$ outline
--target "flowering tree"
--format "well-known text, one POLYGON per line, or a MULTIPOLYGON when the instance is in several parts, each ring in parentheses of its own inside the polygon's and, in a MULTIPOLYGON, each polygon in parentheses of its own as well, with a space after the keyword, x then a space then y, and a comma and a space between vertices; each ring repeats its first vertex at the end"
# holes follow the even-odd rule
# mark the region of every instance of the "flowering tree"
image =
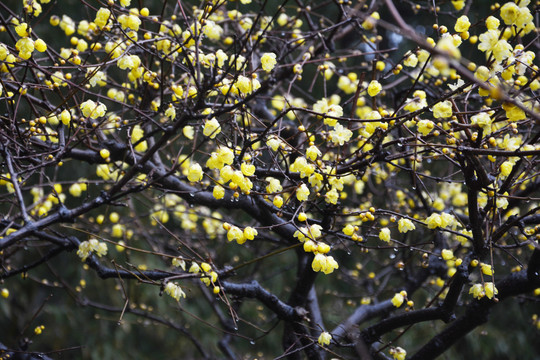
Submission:
POLYGON ((18 335, 0 338, 0 354, 13 356, 22 351, 58 351, 78 344, 59 342, 51 330, 73 332, 68 322, 56 326, 47 310, 64 305, 76 319, 78 306, 92 308, 100 322, 105 311, 123 326, 132 321, 151 332, 164 325, 183 346, 174 354, 201 358, 253 356, 322 359, 327 357, 434 359, 487 320, 491 311, 515 300, 536 302, 540 294, 539 125, 538 23, 529 0, 475 7, 471 1, 426 2, 396 1, 186 1, 82 1, 83 8, 64 15, 61 2, 26 0, 0 4, 1 203, 0 251, 1 307, 18 335), (41 335, 50 339, 38 349, 27 347, 41 335), (406 12, 421 19, 415 28, 403 19, 406 12), (434 327, 426 336, 421 328, 426 321, 434 327))

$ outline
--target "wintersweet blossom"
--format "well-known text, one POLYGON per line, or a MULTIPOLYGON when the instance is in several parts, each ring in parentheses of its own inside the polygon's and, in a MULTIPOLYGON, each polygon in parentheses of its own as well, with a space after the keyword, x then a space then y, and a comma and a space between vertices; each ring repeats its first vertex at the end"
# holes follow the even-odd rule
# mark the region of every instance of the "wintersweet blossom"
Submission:
POLYGON ((447 118, 452 116, 452 104, 450 101, 446 100, 438 103, 433 106, 433 114, 435 118, 447 118))
POLYGON ((267 72, 271 72, 275 66, 277 62, 276 59, 276 54, 272 53, 265 53, 261 58, 261 65, 263 69, 267 72))
POLYGON ((236 226, 231 226, 227 232, 227 237, 228 241, 235 241, 239 244, 243 244, 246 240, 246 239, 242 230, 236 226))
POLYGON ((244 229, 243 234, 244 238, 248 240, 252 240, 258 235, 258 231, 252 227, 249 226, 244 229))
POLYGON ((212 193, 214 198, 218 199, 218 200, 223 198, 225 194, 225 190, 221 185, 217 185, 213 188, 213 192, 212 193))
POLYGON ((338 191, 334 188, 333 188, 325 194, 325 200, 326 202, 331 204, 336 205, 339 199, 339 195, 338 191))
POLYGON ((100 242, 96 239, 89 239, 91 240, 80 242, 79 247, 77 254, 84 262, 90 255, 90 254, 95 253, 99 257, 106 255, 108 250, 106 242, 100 242))
POLYGON ((349 224, 347 224, 342 230, 342 231, 345 235, 349 236, 353 235, 354 231, 355 231, 355 227, 353 225, 349 224))
POLYGON ((417 124, 418 130, 421 134, 425 136, 429 134, 433 129, 435 124, 430 120, 420 120, 417 124))
POLYGON ((67 110, 63 110, 60 115, 60 119, 63 124, 67 126, 70 124, 71 120, 71 113, 67 110))
POLYGON ((485 52, 487 51, 491 51, 493 47, 497 44, 500 35, 500 31, 496 29, 492 29, 487 31, 479 35, 480 44, 478 45, 478 49, 481 51, 485 52))
POLYGON ((512 162, 508 161, 504 161, 500 166, 500 174, 505 178, 509 176, 513 168, 513 166, 512 162))
POLYGON ((192 163, 189 168, 187 177, 189 181, 194 182, 200 181, 203 177, 203 173, 202 168, 198 163, 192 163))
MULTIPOLYGON (((404 300, 404 291, 395 294, 391 301, 393 305, 397 308, 398 308, 403 304, 404 300)), ((405 294, 406 296, 406 293, 405 294)))
POLYGON ((380 92, 382 89, 382 85, 376 80, 372 80, 369 84, 367 89, 369 96, 373 97, 380 93, 380 92))
POLYGON ((401 218, 398 222, 398 229, 400 233, 405 233, 409 231, 415 230, 416 228, 414 224, 411 220, 403 218, 401 218))
MULTIPOLYGON (((330 102, 325 97, 315 103, 313 106, 313 110, 318 113, 324 116, 324 115, 332 117, 341 117, 343 114, 343 110, 341 106, 330 102)), ((324 122, 326 125, 333 126, 337 123, 337 119, 325 117, 324 122)))
POLYGON ((108 21, 111 14, 110 10, 106 8, 100 8, 97 13, 94 22, 100 29, 102 29, 106 26, 108 21))
POLYGON ((296 196, 299 201, 305 201, 308 199, 310 192, 307 186, 305 186, 307 185, 302 183, 298 188, 296 191, 296 196))
POLYGON ((479 283, 480 284, 474 284, 470 289, 468 294, 472 294, 474 298, 480 299, 486 296, 490 299, 492 299, 495 295, 499 294, 497 289, 492 282, 485 282, 483 285, 479 283))
POLYGON ((323 154, 321 152, 315 145, 310 145, 306 150, 306 155, 310 160, 314 161, 323 154))
POLYGON ((181 269, 185 271, 186 267, 186 265, 185 260, 181 258, 176 257, 172 259, 172 265, 176 267, 180 267, 181 269))
POLYGON ((216 137, 221 131, 221 127, 217 119, 216 118, 212 118, 212 119, 206 121, 204 126, 203 133, 204 135, 209 137, 212 139, 216 137))
POLYGON ((454 257, 453 251, 449 249, 443 249, 441 252, 441 256, 445 261, 452 260, 454 257))
POLYGON ((390 242, 391 238, 391 233, 390 229, 385 227, 386 228, 382 228, 379 233, 379 239, 385 242, 390 242))
POLYGON ((501 17, 505 23, 507 25, 511 25, 515 23, 520 15, 520 8, 513 2, 506 2, 500 9, 500 13, 501 17))
POLYGON ((146 140, 140 141, 143 139, 144 135, 144 130, 139 126, 141 125, 135 125, 133 128, 131 136, 131 143, 133 144, 137 144, 134 149, 138 152, 143 152, 147 150, 147 142, 146 140))
MULTIPOLYGON (((406 351, 406 350, 400 347, 394 347, 389 350, 389 352, 392 356, 394 360, 405 360, 407 352, 406 351)), ((454 1, 451 3, 457 3, 459 2, 454 1)))
POLYGON ((96 119, 105 115, 107 109, 105 105, 98 102, 98 103, 95 102, 91 100, 87 100, 80 105, 81 113, 82 111, 83 116, 88 117, 92 119, 96 119))
POLYGON ((352 136, 352 131, 338 123, 338 124, 335 125, 334 129, 330 131, 330 134, 332 142, 337 145, 338 143, 341 147, 344 143, 349 141, 352 136))
POLYGON ((173 298, 177 301, 179 301, 181 297, 185 298, 186 296, 185 292, 181 289, 182 288, 174 283, 170 282, 168 283, 167 283, 164 290, 166 294, 170 295, 173 298))
POLYGON ((335 259, 331 256, 327 256, 323 254, 319 253, 317 253, 314 258, 312 262, 312 267, 313 271, 318 272, 322 271, 323 273, 328 274, 332 273, 335 269, 339 268, 339 266, 335 259))
POLYGON ((466 15, 462 15, 462 16, 458 18, 454 27, 454 30, 457 32, 463 32, 468 31, 471 24, 467 16, 466 15))
POLYGON ((322 332, 318 338, 318 342, 320 346, 328 345, 330 344, 332 337, 330 333, 326 332, 322 332))

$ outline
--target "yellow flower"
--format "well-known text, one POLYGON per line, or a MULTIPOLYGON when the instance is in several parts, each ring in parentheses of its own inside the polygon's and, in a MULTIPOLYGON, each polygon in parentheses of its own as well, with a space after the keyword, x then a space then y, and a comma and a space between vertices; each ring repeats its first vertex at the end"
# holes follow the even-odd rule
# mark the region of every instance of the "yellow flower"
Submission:
POLYGON ((471 288, 470 287, 469 294, 472 294, 474 298, 480 299, 481 298, 485 296, 485 294, 482 284, 474 284, 471 288))
POLYGON ((508 161, 504 161, 500 166, 500 171, 502 176, 506 178, 511 172, 513 168, 513 166, 512 162, 508 161))
POLYGON ((487 29, 490 30, 497 30, 500 25, 500 20, 493 16, 489 16, 485 21, 487 29))
POLYGON ((306 149, 306 155, 310 160, 315 161, 317 158, 318 157, 322 155, 321 151, 314 145, 312 145, 306 149))
POLYGON ((194 139, 195 131, 193 127, 194 126, 187 125, 183 127, 182 132, 182 133, 187 139, 192 140, 194 139))
POLYGON ((135 151, 140 152, 145 152, 147 148, 147 144, 146 140, 139 142, 144 136, 144 132, 140 125, 135 125, 133 128, 131 136, 131 142, 132 144, 139 143, 134 147, 135 151))
POLYGON ((265 53, 261 58, 261 65, 263 69, 267 72, 271 72, 272 70, 275 66, 277 62, 276 59, 276 54, 272 53, 265 53))
POLYGON ((183 268, 181 269, 185 271, 186 265, 185 260, 176 257, 172 259, 172 264, 173 266, 183 268))
POLYGON ((322 332, 319 337, 318 340, 319 345, 323 346, 325 345, 329 345, 331 341, 332 337, 330 333, 326 332, 322 332))
POLYGON ((497 43, 499 39, 500 31, 495 29, 493 29, 479 35, 480 44, 478 45, 478 49, 484 52, 489 51, 493 50, 492 49, 497 43))
POLYGON ((493 282, 487 282, 484 284, 484 288, 485 294, 489 299, 493 299, 491 298, 495 297, 493 296, 498 294, 498 290, 497 289, 494 285, 493 282))
POLYGON ((235 226, 231 226, 227 233, 227 237, 228 241, 232 241, 235 240, 238 244, 242 244, 247 240, 245 239, 243 231, 239 228, 235 226))
POLYGON ((417 123, 418 131, 423 134, 422 135, 426 136, 427 135, 432 131, 434 127, 434 123, 430 120, 422 120, 417 123))
POLYGON ((448 260, 452 260, 454 257, 453 251, 449 249, 444 249, 441 251, 441 255, 443 259, 443 260, 448 261, 448 260))
POLYGON ((34 44, 35 48, 38 52, 43 52, 47 50, 47 45, 44 40, 40 39, 37 39, 34 44))
POLYGON ((77 254, 84 262, 92 252, 95 252, 98 257, 101 257, 107 254, 107 250, 108 250, 106 242, 100 242, 96 239, 90 239, 90 240, 79 243, 79 248, 77 254))
POLYGON ((253 240, 255 236, 259 235, 258 234, 257 230, 249 226, 244 229, 243 234, 244 238, 248 240, 253 240))
POLYGON ((379 239, 385 242, 390 242, 391 238, 391 233, 390 229, 385 227, 386 228, 382 228, 379 233, 379 239))
POLYGON ((139 67, 141 63, 141 62, 140 58, 136 55, 129 55, 127 56, 123 56, 119 61, 118 59, 117 65, 121 70, 129 69, 131 70, 139 67))
POLYGON ((507 2, 507 3, 503 5, 500 9, 500 13, 501 17, 502 18, 506 25, 510 25, 514 24, 517 20, 520 14, 520 10, 519 8, 515 3, 511 2, 507 2))
POLYGON ((125 30, 129 29, 135 31, 135 32, 139 30, 139 26, 141 25, 141 20, 137 17, 139 16, 131 15, 127 15, 123 14, 118 17, 118 22, 121 26, 123 30, 125 30))
POLYGON ((221 128, 219 123, 217 119, 216 118, 212 118, 211 120, 206 121, 204 126, 203 133, 204 135, 209 137, 212 139, 216 137, 221 131, 221 128))
POLYGON ((491 125, 492 121, 489 114, 484 112, 478 114, 471 117, 471 122, 472 124, 476 124, 483 129, 484 129, 485 132, 490 133, 491 131, 491 125))
POLYGON ((524 111, 513 104, 511 103, 504 103, 503 102, 502 107, 505 111, 508 121, 512 121, 512 122, 521 120, 526 119, 526 115, 524 111))
POLYGON ((512 56, 512 47, 506 40, 502 39, 498 40, 492 48, 493 55, 497 61, 497 62, 501 62, 503 60, 512 56))
POLYGON ((298 189, 296 191, 296 196, 299 201, 305 201, 308 199, 310 192, 307 186, 303 183, 302 183, 298 189))
POLYGON ((279 192, 283 190, 280 180, 279 180, 275 178, 270 177, 266 178, 266 180, 268 183, 266 190, 269 193, 274 193, 279 192))
POLYGON ((416 54, 409 52, 407 57, 404 59, 403 64, 408 67, 416 67, 418 63, 418 58, 416 55, 416 54))
POLYGON ((170 295, 172 297, 176 300, 179 301, 181 297, 185 298, 186 296, 185 292, 181 289, 182 288, 174 283, 170 282, 168 283, 167 283, 164 290, 166 294, 170 295))
POLYGON ((440 214, 434 213, 433 213, 426 219, 426 223, 429 229, 434 229, 438 227, 441 227, 443 222, 440 214))
POLYGON ((220 185, 216 185, 213 190, 213 194, 214 198, 218 199, 218 200, 223 198, 225 193, 225 192, 224 188, 220 185))
POLYGON ((100 8, 97 13, 94 22, 100 29, 102 29, 106 26, 108 21, 111 14, 110 10, 106 8, 100 8))
POLYGON ((458 18, 454 27, 454 30, 457 32, 464 32, 468 31, 471 24, 467 16, 466 15, 462 15, 462 16, 458 18))
POLYGON ((455 43, 455 38, 448 34, 443 34, 443 35, 438 42, 436 46, 438 50, 439 50, 448 55, 454 58, 458 59, 462 56, 461 55, 460 51, 457 46, 460 45, 455 43))
POLYGON ((281 208, 283 206, 283 202, 284 202, 282 197, 278 195, 274 197, 273 201, 273 205, 277 207, 277 208, 281 208))
POLYGON ((415 230, 416 228, 412 221, 408 219, 402 218, 398 221, 398 229, 400 233, 405 233, 409 231, 415 230))
POLYGON ((244 176, 253 176, 255 172, 256 168, 253 164, 249 164, 244 162, 242 162, 241 167, 241 171, 244 176))
POLYGON ((419 110, 427 106, 428 105, 426 99, 426 93, 422 90, 416 90, 413 94, 414 98, 412 99, 408 99, 407 101, 407 105, 403 108, 406 110, 412 112, 419 110))
MULTIPOLYGON (((343 110, 341 106, 334 103, 330 103, 327 98, 323 98, 315 103, 313 106, 313 110, 318 113, 319 113, 323 116, 325 115, 333 117, 341 117, 343 114, 343 110)), ((325 117, 324 122, 326 125, 333 126, 337 123, 337 119, 329 118, 325 117)))
MULTIPOLYGON (((406 351, 406 350, 400 347, 396 347, 394 348, 393 348, 389 351, 391 355, 392 355, 394 360, 405 360, 407 352, 406 351)), ((453 1, 454 4, 457 1, 453 1)), ((463 1, 460 2, 463 3, 463 1)))
POLYGON ((398 308, 403 304, 404 300, 404 296, 400 293, 396 293, 392 299, 391 301, 393 305, 397 308, 398 308))
POLYGON ((71 120, 71 113, 67 110, 63 110, 61 113, 60 118, 63 124, 67 126, 70 124, 71 120))
POLYGON ((197 163, 192 163, 189 168, 187 177, 189 181, 194 182, 196 182, 202 180, 203 176, 203 172, 201 166, 197 163))
POLYGON ((330 136, 332 141, 335 145, 339 144, 340 146, 344 145, 345 142, 349 141, 352 136, 352 131, 347 128, 345 128, 340 124, 339 123, 335 125, 334 129, 330 131, 330 136))
POLYGON ((251 79, 242 75, 240 75, 237 80, 236 82, 236 86, 240 92, 247 95, 261 87, 260 84, 257 79, 251 79))
POLYGON ((337 190, 334 188, 333 188, 325 194, 325 201, 328 203, 336 205, 339 198, 339 194, 337 190))
POLYGON ((342 231, 345 235, 349 236, 353 235, 353 234, 355 230, 354 226, 350 224, 347 224, 342 230, 342 231))
POLYGON ((332 273, 335 269, 340 268, 338 264, 332 256, 327 256, 323 254, 319 253, 317 253, 314 258, 312 262, 312 267, 313 271, 318 272, 322 271, 326 274, 328 274, 332 273))
POLYGON ((26 37, 18 40, 15 45, 16 49, 19 50, 19 56, 23 58, 24 59, 28 59, 31 55, 35 48, 34 41, 31 39, 26 37))
POLYGON ((204 34, 210 39, 213 40, 218 40, 220 39, 223 32, 223 28, 222 27, 211 20, 205 20, 205 25, 203 29, 204 34))
POLYGON ((223 50, 219 49, 216 53, 215 55, 217 60, 217 64, 219 68, 223 67, 225 62, 228 58, 228 56, 223 50))
POLYGON ((382 89, 382 85, 376 80, 372 80, 368 86, 368 89, 367 89, 369 96, 373 97, 380 93, 380 92, 382 89))
POLYGON ((433 106, 433 114, 435 118, 447 118, 452 116, 452 105, 450 101, 446 100, 438 103, 433 106))
POLYGON ((30 36, 31 29, 29 28, 27 23, 22 23, 14 27, 17 34, 18 35, 21 37, 26 37, 30 36))
POLYGON ((169 106, 165 112, 165 116, 169 117, 172 120, 174 120, 176 116, 176 109, 175 111, 174 107, 170 106, 170 108, 169 106))
POLYGON ((463 0, 451 0, 452 4, 457 11, 458 11, 464 8, 465 4, 465 1, 463 0))
POLYGON ((195 273, 195 274, 200 272, 201 270, 199 265, 195 262, 193 262, 188 271, 190 273, 195 273))
POLYGON ((84 117, 89 117, 92 119, 96 119, 105 115, 107 109, 105 105, 98 102, 98 103, 95 102, 91 100, 87 100, 80 105, 80 108, 84 117))
POLYGON ((491 265, 483 263, 481 263, 481 270, 484 275, 492 276, 493 275, 493 271, 491 265))

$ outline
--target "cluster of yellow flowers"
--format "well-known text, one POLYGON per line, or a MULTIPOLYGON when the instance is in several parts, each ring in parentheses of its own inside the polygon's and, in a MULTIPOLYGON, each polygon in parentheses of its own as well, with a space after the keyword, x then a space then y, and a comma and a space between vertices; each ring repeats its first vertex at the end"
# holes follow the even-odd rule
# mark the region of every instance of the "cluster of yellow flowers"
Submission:
POLYGON ((223 223, 223 227, 227 232, 227 237, 228 241, 235 241, 239 244, 242 244, 246 242, 246 240, 253 240, 258 235, 258 231, 254 228, 249 226, 242 230, 236 226, 230 224, 226 222, 223 223))
POLYGON ((482 284, 474 284, 470 289, 468 294, 472 294, 474 298, 480 299, 484 297, 486 297, 491 300, 494 296, 498 294, 498 291, 493 282, 486 282, 482 284))
POLYGON ((108 250, 107 244, 105 242, 101 242, 96 239, 89 239, 91 240, 80 242, 79 247, 77 254, 84 262, 90 255, 90 254, 94 253, 100 257, 106 255, 108 250))
MULTIPOLYGON (((318 240, 322 235, 322 227, 316 224, 306 227, 302 227, 293 234, 303 245, 304 252, 311 252, 315 254, 312 264, 313 271, 318 272, 322 271, 323 273, 328 274, 332 273, 334 270, 339 268, 338 262, 333 258, 335 257, 326 255, 330 251, 330 247, 329 245, 318 240)), ((305 214, 299 214, 299 221, 305 220, 305 214)))

